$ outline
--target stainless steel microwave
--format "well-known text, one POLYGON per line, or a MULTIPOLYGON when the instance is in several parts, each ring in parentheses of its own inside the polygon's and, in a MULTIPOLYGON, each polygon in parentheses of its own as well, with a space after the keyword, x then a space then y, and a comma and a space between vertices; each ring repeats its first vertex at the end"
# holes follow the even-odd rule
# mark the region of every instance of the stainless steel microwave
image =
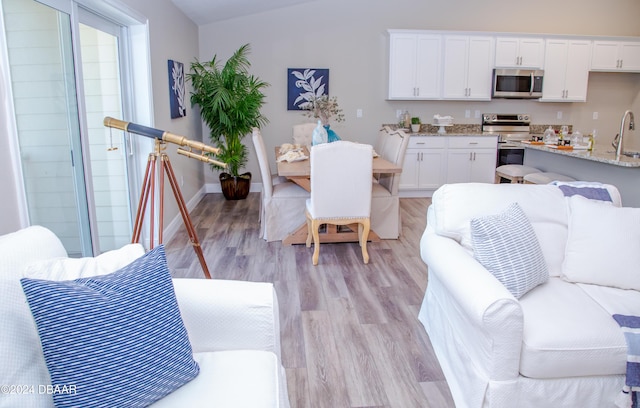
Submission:
POLYGON ((542 98, 542 89, 544 70, 514 69, 494 69, 492 93, 493 98, 533 99, 542 98))

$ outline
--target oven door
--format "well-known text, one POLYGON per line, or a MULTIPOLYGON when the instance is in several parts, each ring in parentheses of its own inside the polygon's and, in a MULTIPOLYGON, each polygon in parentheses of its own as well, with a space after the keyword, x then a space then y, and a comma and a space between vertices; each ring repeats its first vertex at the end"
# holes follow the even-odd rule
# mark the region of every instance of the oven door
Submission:
POLYGON ((499 146, 497 158, 497 167, 502 165, 511 164, 517 164, 522 165, 524 161, 524 148, 518 147, 503 146, 499 146))
POLYGON ((533 99, 542 97, 542 89, 543 75, 544 71, 540 70, 501 69, 494 69, 492 97, 497 98, 533 99))

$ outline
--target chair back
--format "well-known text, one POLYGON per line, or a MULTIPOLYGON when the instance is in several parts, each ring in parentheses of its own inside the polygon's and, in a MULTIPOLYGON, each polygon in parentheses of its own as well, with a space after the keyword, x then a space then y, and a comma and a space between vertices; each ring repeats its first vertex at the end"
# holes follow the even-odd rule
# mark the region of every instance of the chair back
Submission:
POLYGON ((378 154, 382 154, 384 150, 385 145, 388 135, 392 133, 393 132, 389 126, 382 126, 384 127, 379 130, 378 135, 375 145, 374 144, 374 149, 378 154))
MULTIPOLYGON (((403 166, 405 156, 409 141, 409 137, 403 130, 396 130, 387 135, 383 150, 379 154, 385 159, 401 167, 403 166)), ((378 179, 378 182, 394 195, 398 193, 398 189, 400 180, 400 173, 394 173, 392 174, 381 174, 378 179)))
POLYGON ((373 162, 371 145, 361 144, 345 141, 337 141, 335 142, 313 146, 310 153, 311 179, 311 191, 310 204, 313 218, 346 218, 369 217, 371 210, 372 186, 371 179, 373 162))
POLYGON ((266 150, 260 130, 258 128, 254 128, 252 134, 252 139, 258 160, 263 186, 263 198, 268 198, 272 196, 273 192, 273 188, 270 167, 266 150))
POLYGON ((293 126, 293 143, 308 146, 312 146, 312 139, 313 131, 316 127, 318 123, 306 123, 293 126))

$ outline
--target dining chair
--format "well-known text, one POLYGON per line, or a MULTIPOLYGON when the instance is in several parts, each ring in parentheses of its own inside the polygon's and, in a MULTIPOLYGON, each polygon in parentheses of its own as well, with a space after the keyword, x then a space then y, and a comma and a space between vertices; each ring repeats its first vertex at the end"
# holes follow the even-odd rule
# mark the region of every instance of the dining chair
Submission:
MULTIPOLYGON (((371 227, 381 239, 396 239, 400 236, 401 230, 400 200, 399 193, 400 173, 386 173, 378 175, 377 181, 373 181, 372 191, 371 227)), ((386 140, 382 149, 378 152, 381 157, 395 164, 400 167, 404 165, 404 160, 409 140, 409 136, 403 130, 396 130, 386 134, 386 140)))
POLYGON ((302 225, 305 221, 305 204, 310 195, 305 189, 290 181, 281 182, 278 178, 272 177, 267 153, 260 129, 254 128, 252 138, 258 160, 262 181, 261 201, 259 217, 261 226, 260 231, 260 236, 267 241, 275 241, 282 240, 302 225))
POLYGON ((306 215, 308 231, 306 244, 309 248, 313 238, 314 248, 312 260, 314 265, 318 264, 320 246, 319 229, 322 224, 345 225, 358 224, 358 236, 364 263, 368 263, 369 257, 367 250, 367 243, 370 227, 372 183, 371 178, 373 162, 371 145, 362 144, 345 141, 336 142, 312 146, 310 155, 311 177, 311 194, 306 203, 306 215))
MULTIPOLYGON (((373 147, 375 152, 380 155, 383 151, 388 135, 394 131, 390 127, 385 125, 379 130, 377 138, 375 143, 373 147)), ((373 176, 374 182, 377 182, 379 177, 379 173, 375 173, 373 176)))
POLYGON ((303 124, 293 125, 293 143, 311 147, 312 143, 312 139, 313 131, 316 127, 318 123, 305 123, 303 124))

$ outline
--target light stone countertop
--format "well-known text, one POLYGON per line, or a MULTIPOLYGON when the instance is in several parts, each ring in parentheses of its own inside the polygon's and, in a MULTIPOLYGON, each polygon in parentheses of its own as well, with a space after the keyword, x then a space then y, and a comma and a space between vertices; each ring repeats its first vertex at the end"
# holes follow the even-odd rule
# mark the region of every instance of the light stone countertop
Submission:
POLYGON ((635 168, 640 168, 640 158, 633 158, 622 155, 620 159, 616 160, 613 148, 596 147, 593 151, 583 150, 561 150, 539 145, 522 144, 525 149, 531 149, 543 151, 550 153, 578 158, 622 167, 635 168))
MULTIPOLYGON (((446 127, 446 133, 442 134, 438 133, 440 126, 429 124, 422 124, 419 132, 412 132, 408 129, 403 129, 410 136, 431 136, 429 137, 438 136, 482 136, 495 137, 500 135, 496 134, 482 134, 481 125, 469 124, 455 124, 446 127)), ((398 128, 398 126, 393 124, 386 124, 382 126, 388 126, 394 130, 398 128)))

